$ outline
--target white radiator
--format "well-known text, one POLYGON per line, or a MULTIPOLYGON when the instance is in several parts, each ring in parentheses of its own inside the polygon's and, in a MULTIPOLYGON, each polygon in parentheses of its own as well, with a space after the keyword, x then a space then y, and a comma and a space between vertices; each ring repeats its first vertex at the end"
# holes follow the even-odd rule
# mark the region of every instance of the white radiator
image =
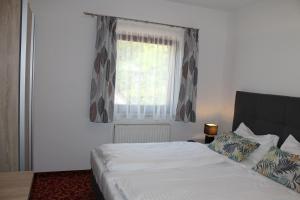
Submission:
POLYGON ((166 142, 170 141, 170 125, 168 124, 116 124, 114 127, 114 137, 113 142, 116 143, 141 143, 160 142, 166 142))

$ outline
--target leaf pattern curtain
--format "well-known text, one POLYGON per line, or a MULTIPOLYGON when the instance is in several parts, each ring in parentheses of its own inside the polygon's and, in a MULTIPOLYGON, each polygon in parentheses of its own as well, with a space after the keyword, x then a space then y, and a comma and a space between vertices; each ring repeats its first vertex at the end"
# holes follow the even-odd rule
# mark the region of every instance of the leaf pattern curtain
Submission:
POLYGON ((176 116, 175 120, 177 121, 192 122, 196 122, 196 105, 198 73, 198 67, 197 69, 198 61, 198 56, 199 52, 198 47, 198 29, 193 29, 189 28, 185 30, 184 41, 184 52, 182 66, 181 82, 178 102, 176 110, 176 116))
POLYGON ((116 65, 116 46, 117 42, 116 37, 116 32, 117 18, 113 17, 103 16, 97 16, 97 25, 96 52, 96 56, 93 69, 92 76, 91 86, 90 101, 90 122, 104 123, 113 122, 115 85, 116 65))

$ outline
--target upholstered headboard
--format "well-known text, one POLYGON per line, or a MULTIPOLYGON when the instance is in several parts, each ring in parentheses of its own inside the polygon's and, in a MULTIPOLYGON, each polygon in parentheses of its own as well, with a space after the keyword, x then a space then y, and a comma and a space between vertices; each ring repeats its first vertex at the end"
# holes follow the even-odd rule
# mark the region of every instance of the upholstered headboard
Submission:
POLYGON ((262 94, 237 91, 236 96, 235 105, 235 109, 233 123, 233 131, 238 127, 241 122, 244 122, 254 133, 259 135, 266 134, 274 134, 279 136, 280 138, 278 145, 281 146, 290 133, 300 142, 300 98, 283 96, 262 94))

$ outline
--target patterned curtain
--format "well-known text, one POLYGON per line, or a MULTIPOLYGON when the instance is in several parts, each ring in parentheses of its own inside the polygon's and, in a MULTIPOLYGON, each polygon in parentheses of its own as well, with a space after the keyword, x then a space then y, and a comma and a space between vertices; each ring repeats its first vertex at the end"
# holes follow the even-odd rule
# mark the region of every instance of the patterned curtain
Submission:
POLYGON ((176 116, 175 120, 177 121, 192 122, 196 122, 196 105, 198 70, 197 66, 198 60, 198 29, 186 29, 184 37, 184 52, 182 66, 181 82, 178 102, 176 110, 176 116))
POLYGON ((113 122, 114 104, 114 99, 116 64, 116 31, 117 19, 113 17, 103 16, 97 16, 97 25, 96 52, 96 56, 93 69, 92 76, 91 86, 90 101, 90 122, 104 123, 113 122))

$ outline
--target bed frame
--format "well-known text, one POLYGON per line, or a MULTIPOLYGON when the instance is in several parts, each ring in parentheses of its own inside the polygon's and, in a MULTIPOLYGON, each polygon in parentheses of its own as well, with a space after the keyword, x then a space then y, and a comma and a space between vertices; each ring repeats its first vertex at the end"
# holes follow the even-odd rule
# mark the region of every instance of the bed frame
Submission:
POLYGON ((105 200, 105 199, 99 187, 93 174, 93 171, 91 174, 92 185, 94 192, 95 190, 96 196, 96 200, 105 200))
MULTIPOLYGON (((280 139, 278 145, 280 147, 290 133, 300 142, 300 98, 275 95, 252 93, 248 92, 238 91, 236 93, 235 108, 233 122, 232 131, 236 130, 240 123, 244 122, 247 126, 257 134, 261 135, 268 134, 273 134, 278 135, 280 139)), ((92 176, 93 187, 97 195, 97 200, 105 200, 97 184, 93 175, 92 176)))
POLYGON ((284 96, 264 94, 251 93, 247 92, 237 91, 236 96, 235 104, 235 108, 232 131, 236 129, 242 121, 256 134, 262 135, 267 134, 273 134, 278 135, 280 139, 278 145, 280 147, 287 137, 291 134, 300 142, 300 98, 284 96))

